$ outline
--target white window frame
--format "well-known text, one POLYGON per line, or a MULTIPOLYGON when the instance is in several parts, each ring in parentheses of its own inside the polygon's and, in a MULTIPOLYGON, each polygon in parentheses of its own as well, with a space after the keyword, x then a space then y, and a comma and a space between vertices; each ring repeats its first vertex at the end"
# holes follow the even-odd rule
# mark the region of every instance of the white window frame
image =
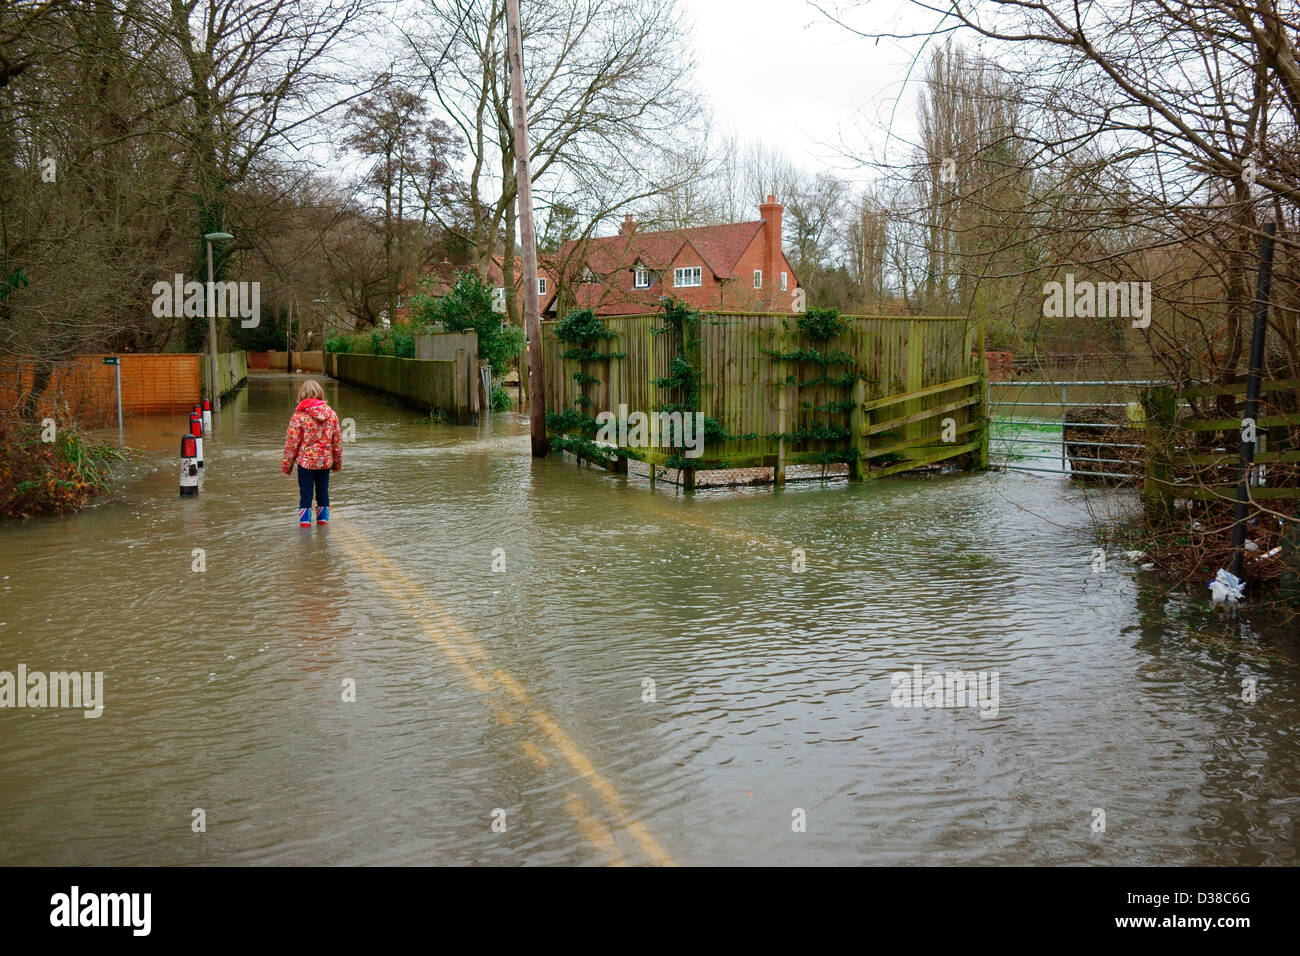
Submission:
POLYGON ((637 266, 634 270, 634 275, 633 288, 638 289, 648 289, 651 285, 651 278, 649 270, 641 266, 637 266))
POLYGON ((539 276, 537 281, 538 283, 538 295, 545 295, 547 291, 547 281, 545 276, 539 276))
POLYGON ((763 286, 763 275, 761 269, 755 269, 753 275, 753 287, 760 290, 763 286))
POLYGON ((783 271, 780 274, 780 291, 788 291, 788 278, 787 273, 783 271))
POLYGON ((594 283, 598 281, 598 279, 592 270, 588 267, 585 267, 581 276, 581 283, 594 283))
POLYGON ((689 287, 700 287, 702 284, 702 266, 696 266, 694 267, 683 267, 674 269, 674 287, 682 288, 689 287), (692 279, 695 281, 687 281, 692 279))

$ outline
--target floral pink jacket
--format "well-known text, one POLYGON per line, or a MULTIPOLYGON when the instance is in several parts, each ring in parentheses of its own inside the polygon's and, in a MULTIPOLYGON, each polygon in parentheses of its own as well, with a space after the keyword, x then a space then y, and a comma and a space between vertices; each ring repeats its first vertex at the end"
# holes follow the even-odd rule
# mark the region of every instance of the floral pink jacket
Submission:
POLYGON ((304 399, 297 407, 289 424, 281 466, 282 472, 289 474, 295 463, 306 469, 323 469, 340 470, 342 461, 342 443, 339 419, 333 409, 322 399, 304 399))

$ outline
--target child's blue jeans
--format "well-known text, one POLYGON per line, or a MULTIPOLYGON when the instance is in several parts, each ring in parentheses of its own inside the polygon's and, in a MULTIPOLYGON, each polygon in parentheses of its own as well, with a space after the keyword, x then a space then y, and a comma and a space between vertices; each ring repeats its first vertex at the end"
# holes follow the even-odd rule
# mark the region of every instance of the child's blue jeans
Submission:
POLYGON ((300 492, 299 509, 311 507, 314 493, 318 507, 327 507, 329 503, 329 485, 330 469, 306 469, 298 464, 297 469, 297 475, 300 492))

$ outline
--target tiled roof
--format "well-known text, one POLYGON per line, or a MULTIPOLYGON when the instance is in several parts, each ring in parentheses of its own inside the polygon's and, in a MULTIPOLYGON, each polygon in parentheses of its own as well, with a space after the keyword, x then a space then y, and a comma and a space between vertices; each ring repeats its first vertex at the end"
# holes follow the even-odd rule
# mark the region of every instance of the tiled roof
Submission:
MULTIPOLYGON (((630 269, 639 261, 652 270, 662 270, 674 261, 684 245, 690 244, 717 278, 731 278, 737 262, 763 227, 763 221, 759 221, 653 232, 636 232, 587 240, 585 263, 598 275, 607 275, 620 269, 630 269)), ((561 247, 558 255, 565 259, 575 243, 570 242, 561 247)))
MULTIPOLYGON (((590 309, 601 315, 629 315, 658 311, 660 297, 671 292, 656 279, 648 289, 618 289, 602 283, 582 283, 576 287, 576 308, 590 309)), ((551 308, 554 297, 545 306, 551 308)))

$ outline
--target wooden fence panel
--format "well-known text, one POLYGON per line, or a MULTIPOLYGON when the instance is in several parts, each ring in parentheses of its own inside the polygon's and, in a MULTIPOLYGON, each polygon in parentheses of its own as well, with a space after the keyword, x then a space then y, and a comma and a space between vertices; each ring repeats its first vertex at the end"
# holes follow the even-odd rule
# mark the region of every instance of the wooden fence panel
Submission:
MULTIPOLYGON (((858 448, 904 446, 877 466, 900 471, 899 460, 917 465, 969 454, 983 439, 983 356, 976 354, 976 327, 961 317, 850 317, 848 330, 822 343, 811 343, 800 333, 795 315, 764 313, 701 313, 699 335, 700 412, 716 420, 731 438, 709 445, 696 468, 775 466, 779 461, 822 461, 858 448), (846 352, 856 365, 846 368, 778 357, 809 346, 827 353, 846 352), (865 416, 850 409, 830 411, 828 404, 850 402, 856 391, 867 404, 893 395, 908 397, 865 416), (781 436, 830 426, 850 433, 847 440, 806 439, 781 441, 781 436), (802 383, 821 377, 839 378, 852 371, 864 381, 861 388, 802 383), (958 440, 941 441, 943 417, 953 417, 958 440), (850 421, 860 422, 858 434, 851 434, 850 421)), ((652 333, 664 325, 662 314, 604 317, 615 337, 597 348, 622 355, 605 362, 580 363, 559 358, 566 346, 554 338, 554 321, 542 325, 544 393, 549 411, 570 410, 583 391, 572 375, 578 371, 602 380, 585 392, 594 402, 584 412, 652 412, 672 397, 651 382, 666 377, 680 346, 674 332, 652 333)), ((638 456, 653 463, 667 462, 671 451, 638 448, 638 456)))
MULTIPOLYGON (((120 357, 123 414, 175 414, 188 411, 200 398, 200 355, 188 353, 140 354, 122 353, 120 357)), ((102 362, 110 353, 79 356, 55 369, 38 405, 42 415, 67 413, 87 427, 106 425, 116 419, 116 397, 113 367, 102 362)), ((12 360, 4 363, 0 376, 0 400, 7 409, 16 406, 32 387, 35 379, 34 365, 30 361, 12 360)))

